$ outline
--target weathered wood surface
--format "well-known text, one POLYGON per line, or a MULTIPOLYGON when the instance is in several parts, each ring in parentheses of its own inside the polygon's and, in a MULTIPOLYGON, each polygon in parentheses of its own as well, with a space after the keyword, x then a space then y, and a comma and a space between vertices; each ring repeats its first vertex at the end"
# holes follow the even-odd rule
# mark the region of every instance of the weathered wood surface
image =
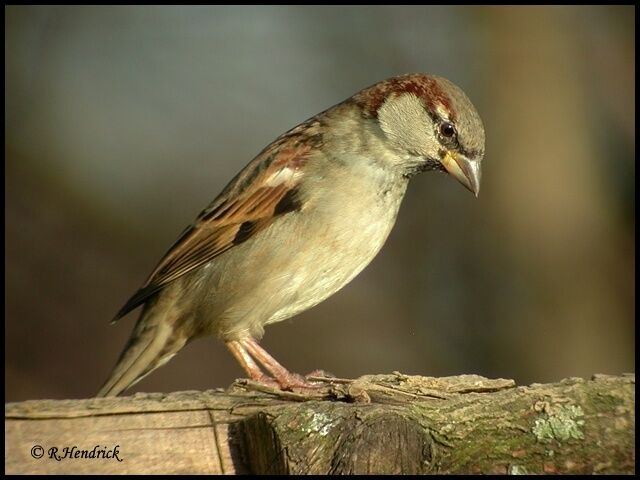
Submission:
POLYGON ((518 387, 510 380, 492 380, 472 375, 438 378, 394 374, 365 376, 354 381, 329 380, 318 396, 279 394, 239 380, 228 391, 183 392, 168 394, 140 394, 130 397, 78 400, 40 400, 5 404, 5 473, 465 473, 635 473, 635 375, 610 376, 597 375, 590 380, 571 378, 555 384, 536 384, 518 387), (117 458, 102 458, 117 447, 117 458), (101 458, 81 458, 92 452, 101 458), (50 457, 56 447, 59 460, 50 457), (64 458, 66 446, 70 457, 64 458))

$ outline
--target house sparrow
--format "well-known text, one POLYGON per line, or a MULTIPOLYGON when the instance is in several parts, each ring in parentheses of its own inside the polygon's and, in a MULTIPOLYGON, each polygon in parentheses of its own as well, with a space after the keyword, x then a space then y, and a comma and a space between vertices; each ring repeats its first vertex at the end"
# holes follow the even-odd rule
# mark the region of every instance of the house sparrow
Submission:
POLYGON ((114 321, 141 305, 145 306, 119 361, 97 396, 116 396, 170 359, 190 340, 205 335, 218 335, 251 378, 286 390, 311 386, 304 378, 288 371, 257 344, 266 325, 285 320, 321 302, 350 282, 379 252, 393 226, 410 178, 422 171, 446 171, 477 196, 484 150, 484 128, 478 113, 462 90, 446 79, 424 74, 407 74, 376 83, 281 135, 254 158, 180 236, 142 286, 117 313, 114 321))

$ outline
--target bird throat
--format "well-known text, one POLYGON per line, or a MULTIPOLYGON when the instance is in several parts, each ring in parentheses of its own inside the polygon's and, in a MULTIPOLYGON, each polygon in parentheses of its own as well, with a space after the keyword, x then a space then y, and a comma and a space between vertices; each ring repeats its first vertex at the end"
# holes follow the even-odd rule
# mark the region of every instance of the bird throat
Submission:
POLYGON ((418 164, 412 165, 408 167, 404 175, 405 178, 410 178, 415 176, 422 172, 431 171, 446 171, 444 167, 440 161, 435 160, 431 159, 427 159, 427 160, 423 162, 418 164))

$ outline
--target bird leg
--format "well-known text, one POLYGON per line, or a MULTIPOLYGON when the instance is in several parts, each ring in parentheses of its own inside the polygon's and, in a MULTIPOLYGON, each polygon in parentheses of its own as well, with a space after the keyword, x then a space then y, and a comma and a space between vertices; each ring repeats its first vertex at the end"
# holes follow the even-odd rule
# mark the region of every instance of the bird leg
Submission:
POLYGON ((225 343, 229 350, 252 380, 265 384, 279 387, 279 383, 265 374, 256 363, 239 340, 232 340, 225 343))
POLYGON ((254 340, 250 338, 246 338, 239 341, 243 348, 266 369, 275 379, 283 390, 290 390, 296 387, 308 389, 311 388, 318 388, 318 386, 307 382, 302 376, 290 372, 276 360, 254 340))

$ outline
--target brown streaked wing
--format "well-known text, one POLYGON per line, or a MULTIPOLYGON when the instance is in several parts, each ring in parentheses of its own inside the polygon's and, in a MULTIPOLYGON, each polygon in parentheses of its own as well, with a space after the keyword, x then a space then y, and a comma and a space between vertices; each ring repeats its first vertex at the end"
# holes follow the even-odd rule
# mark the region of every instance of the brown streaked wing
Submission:
POLYGON ((146 282, 117 313, 115 321, 146 301, 155 293, 172 281, 210 261, 217 256, 252 237, 256 233, 271 223, 278 216, 299 209, 301 205, 297 196, 297 188, 300 177, 299 170, 307 159, 310 147, 290 147, 290 137, 279 139, 259 155, 238 174, 215 200, 201 213, 196 221, 191 227, 187 228, 159 263, 146 282), (282 182, 275 185, 268 185, 268 180, 286 169, 290 170, 290 175, 284 175, 282 182))
POLYGON ((284 185, 252 189, 249 195, 234 202, 225 203, 225 208, 216 216, 210 219, 201 220, 181 238, 180 242, 173 247, 163 259, 151 275, 145 287, 152 283, 162 285, 167 283, 203 264, 232 247, 247 240, 251 235, 247 235, 247 226, 243 230, 243 225, 252 224, 251 233, 252 235, 272 221, 277 206, 280 201, 292 187, 284 185))

